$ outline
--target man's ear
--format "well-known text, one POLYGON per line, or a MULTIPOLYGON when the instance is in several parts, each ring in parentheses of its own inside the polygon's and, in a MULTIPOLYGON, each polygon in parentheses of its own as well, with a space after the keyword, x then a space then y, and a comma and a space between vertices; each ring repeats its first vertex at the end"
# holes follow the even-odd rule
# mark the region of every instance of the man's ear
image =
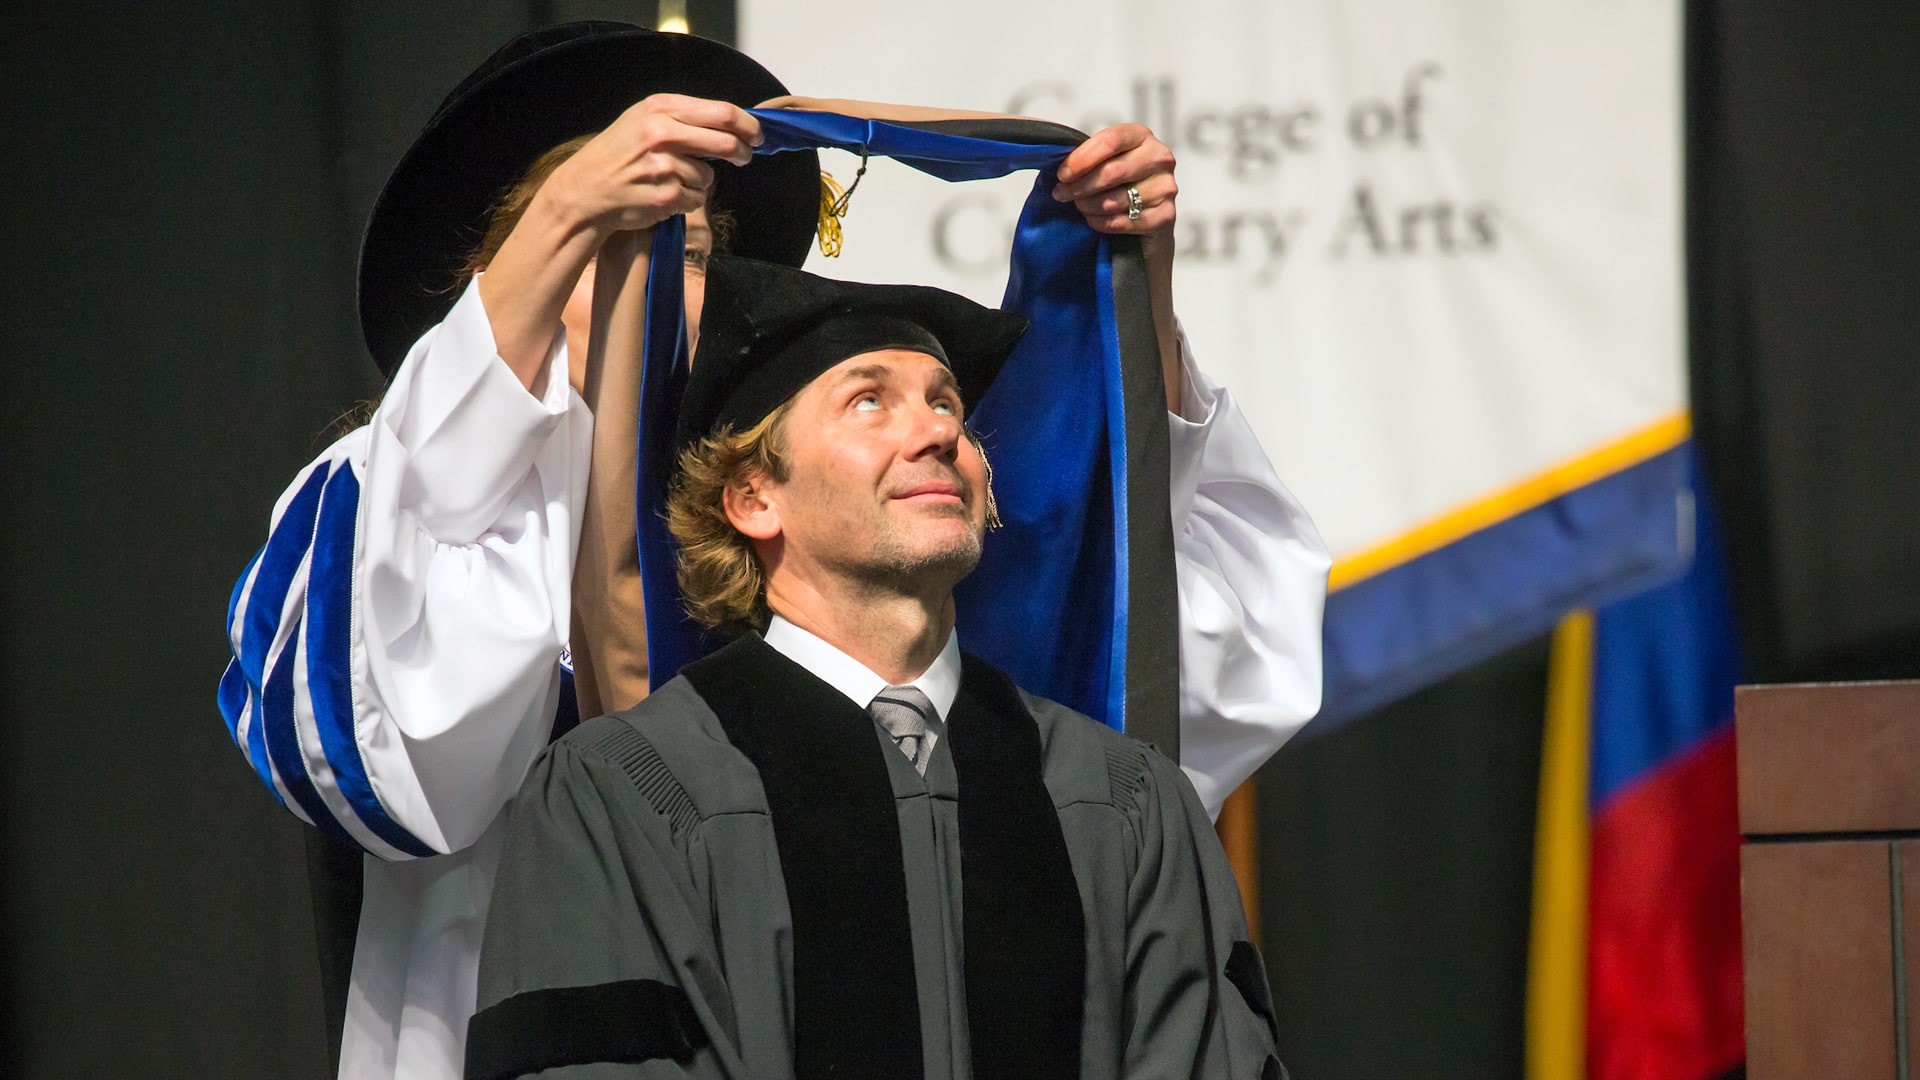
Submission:
POLYGON ((722 507, 729 521, 737 531, 754 541, 769 541, 781 536, 782 526, 779 506, 769 497, 764 478, 760 473, 748 471, 724 488, 722 494, 722 507))

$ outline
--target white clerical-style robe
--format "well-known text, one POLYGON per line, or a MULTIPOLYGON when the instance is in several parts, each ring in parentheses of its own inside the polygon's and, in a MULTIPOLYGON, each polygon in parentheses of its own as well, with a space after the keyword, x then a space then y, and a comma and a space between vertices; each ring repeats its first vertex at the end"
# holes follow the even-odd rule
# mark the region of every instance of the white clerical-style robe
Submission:
MULTIPOLYGON (((227 626, 234 655, 219 699, 234 738, 266 787, 295 815, 368 853, 342 1046, 341 1077, 457 1077, 474 1000, 477 955, 500 849, 496 820, 552 732, 571 620, 571 581, 591 455, 592 414, 568 383, 564 335, 556 333, 547 379, 530 394, 498 358, 476 284, 470 283, 445 320, 413 346, 370 424, 337 441, 296 478, 274 508, 270 538, 234 589, 227 626)), ((1321 686, 1320 624, 1329 559, 1309 516, 1281 483, 1230 394, 1195 368, 1182 338, 1187 394, 1171 425, 1171 497, 1180 606, 1181 764, 1209 813, 1318 710, 1321 686)))

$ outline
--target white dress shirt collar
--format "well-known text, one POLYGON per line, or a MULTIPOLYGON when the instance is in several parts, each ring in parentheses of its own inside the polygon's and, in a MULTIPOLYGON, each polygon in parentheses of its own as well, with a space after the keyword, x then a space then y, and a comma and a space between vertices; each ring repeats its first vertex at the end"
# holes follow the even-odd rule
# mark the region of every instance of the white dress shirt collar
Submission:
MULTIPOLYGON (((864 710, 879 693, 889 685, 886 680, 838 648, 775 613, 764 635, 766 643, 845 695, 864 710)), ((943 649, 924 673, 907 684, 925 692, 942 721, 947 718, 957 693, 962 668, 956 630, 950 632, 943 649)))

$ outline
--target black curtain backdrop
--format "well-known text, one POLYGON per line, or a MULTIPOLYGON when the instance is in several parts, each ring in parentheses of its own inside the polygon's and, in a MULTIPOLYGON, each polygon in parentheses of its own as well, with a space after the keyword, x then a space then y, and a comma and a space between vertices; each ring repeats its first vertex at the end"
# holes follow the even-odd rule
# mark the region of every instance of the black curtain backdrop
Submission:
POLYGON ((1261 930, 1280 1022, 1283 1058, 1295 1080, 1521 1077, 1523 1064, 1526 934, 1530 916, 1532 841, 1549 654, 1542 638, 1321 737, 1304 739, 1283 749, 1259 774, 1257 798, 1262 841, 1261 930))
MULTIPOLYGON (((359 342, 353 292, 360 224, 387 171, 446 91, 512 34, 542 23, 606 17, 652 25, 653 3, 331 0, 269 5, 185 0, 171 4, 91 3, 8 5, 0 35, 5 182, 4 497, 16 520, 4 543, 4 703, 0 728, 0 916, 5 1017, 0 1073, 10 1077, 329 1077, 302 827, 260 789, 224 730, 212 695, 226 659, 221 629, 230 584, 263 538, 271 503, 343 409, 378 392, 378 376, 359 342)), ((695 24, 731 32, 732 6, 694 2, 695 24)))
POLYGON ((1693 386, 1697 427, 1725 517, 1750 668, 1758 682, 1920 677, 1920 119, 1920 5, 1896 2, 1808 6, 1777 0, 1715 1, 1691 11, 1689 211, 1693 386))
MULTIPOLYGON (((329 1076, 301 828, 259 789, 214 709, 227 590, 263 535, 270 504, 339 411, 378 391, 355 326, 351 284, 361 220, 386 171, 447 88, 514 31, 587 16, 652 23, 654 3, 323 0, 276 6, 182 0, 171 4, 11 5, 0 18, 0 139, 5 151, 5 369, 0 490, 16 521, 0 547, 0 1006, 0 1075, 26 1077, 329 1076)), ((1722 492, 1756 675, 1766 678, 1920 675, 1920 302, 1920 141, 1919 8, 1892 3, 1806 9, 1777 0, 1700 0, 1691 8, 1690 248, 1698 425, 1722 492)), ((1266 933, 1290 1063, 1301 1080, 1519 1076, 1531 833, 1546 649, 1535 642, 1329 736, 1290 746, 1261 775, 1266 933)), ((694 0, 694 28, 730 40, 735 16, 729 0, 694 0)))

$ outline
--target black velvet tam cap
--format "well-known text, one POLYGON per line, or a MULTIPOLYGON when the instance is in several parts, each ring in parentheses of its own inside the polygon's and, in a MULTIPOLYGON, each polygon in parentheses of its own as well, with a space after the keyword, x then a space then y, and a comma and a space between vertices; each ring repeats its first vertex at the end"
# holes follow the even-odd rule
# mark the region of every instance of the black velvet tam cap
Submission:
MULTIPOLYGON (((578 136, 601 131, 633 104, 654 93, 667 92, 727 101, 747 108, 788 90, 754 60, 720 43, 684 34, 661 33, 617 22, 580 22, 536 30, 508 42, 449 94, 392 172, 372 209, 362 244, 359 269, 359 312, 366 345, 382 371, 390 377, 414 342, 452 308, 464 263, 482 238, 495 201, 548 149, 578 136)), ((744 168, 716 161, 713 204, 736 219, 732 249, 743 255, 800 266, 813 241, 820 197, 818 154, 806 150, 761 156, 744 168)))
POLYGON ((726 427, 742 430, 753 426, 821 374, 854 355, 894 348, 920 351, 942 361, 955 374, 964 407, 971 412, 1028 328, 1027 318, 985 307, 955 294, 927 286, 868 284, 827 279, 792 268, 744 258, 717 256, 710 260, 699 341, 681 406, 675 445, 684 448, 726 427))

